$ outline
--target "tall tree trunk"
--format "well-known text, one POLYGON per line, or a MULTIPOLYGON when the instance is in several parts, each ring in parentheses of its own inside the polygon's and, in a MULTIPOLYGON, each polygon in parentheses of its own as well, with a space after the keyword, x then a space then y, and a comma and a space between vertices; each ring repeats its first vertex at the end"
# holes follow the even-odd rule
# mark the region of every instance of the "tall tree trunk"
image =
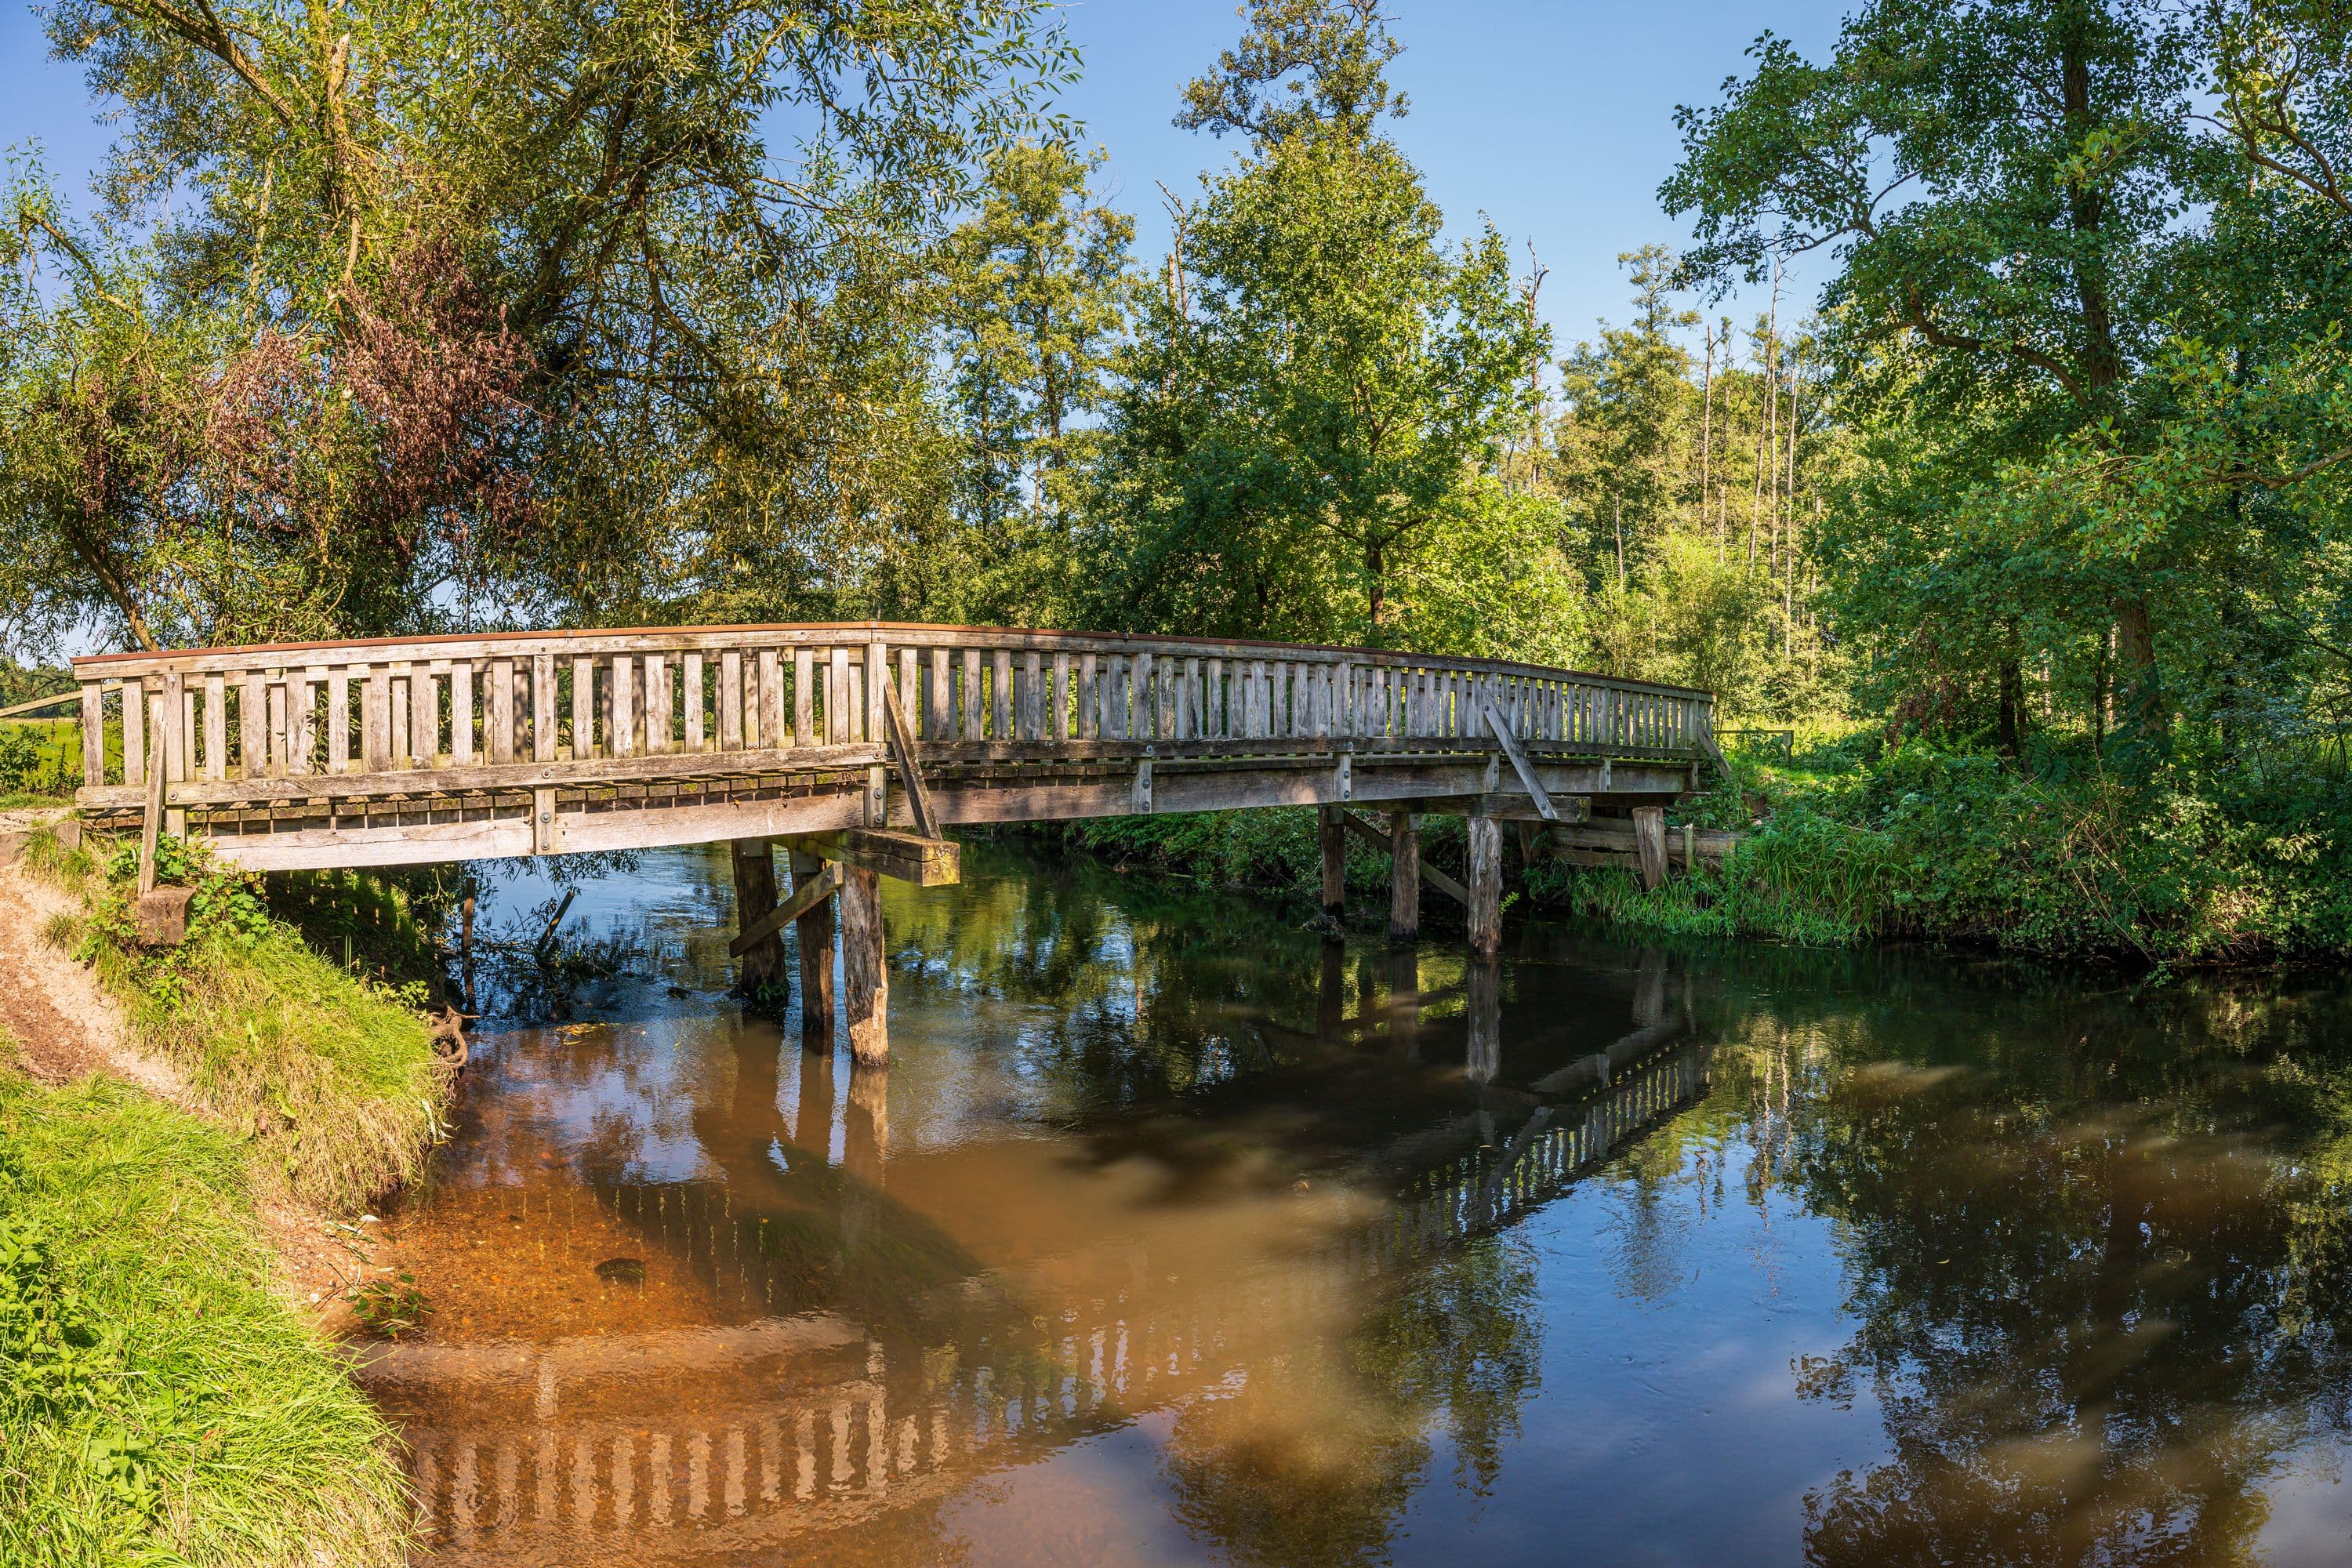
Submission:
POLYGON ((2163 696, 2151 623, 2145 597, 2121 595, 2112 602, 2118 668, 2118 694, 2122 699, 2118 727, 2137 743, 2160 749, 2168 732, 2168 719, 2163 696))
POLYGON ((2004 755, 2014 761, 2021 755, 2023 699, 2023 684, 2021 666, 2016 652, 2012 648, 2003 654, 1998 668, 1998 711, 1999 746, 2004 755))

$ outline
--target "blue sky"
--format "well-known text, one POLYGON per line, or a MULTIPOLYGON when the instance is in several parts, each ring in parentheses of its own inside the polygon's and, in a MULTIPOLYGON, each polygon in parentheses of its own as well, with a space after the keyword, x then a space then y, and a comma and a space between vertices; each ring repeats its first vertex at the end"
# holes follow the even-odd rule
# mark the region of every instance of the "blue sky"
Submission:
MULTIPOLYGON (((1510 239, 1522 263, 1528 240, 1550 269, 1540 300, 1563 348, 1593 332, 1596 317, 1625 318, 1627 288, 1615 256, 1651 239, 1678 246, 1688 231, 1659 211, 1654 193, 1679 151, 1671 116, 1677 103, 1711 102, 1755 36, 1768 26, 1810 53, 1825 53, 1834 38, 1840 10, 1822 0, 1787 0, 1771 5, 1688 0, 1671 5, 1543 4, 1531 0, 1395 0, 1399 36, 1407 47, 1391 72, 1412 101, 1410 116, 1394 130, 1456 232, 1467 232, 1483 210, 1510 239)), ((1067 26, 1086 55, 1086 75, 1063 101, 1108 153, 1112 194, 1139 221, 1139 250, 1148 260, 1163 253, 1168 232, 1155 180, 1181 193, 1234 155, 1234 142, 1176 130, 1170 122, 1182 82, 1208 68, 1242 28, 1232 0, 1076 0, 1066 7, 1067 26)), ((79 190, 110 141, 75 71, 48 60, 37 17, 24 5, 0 0, 0 148, 37 139, 62 184, 79 190)), ((1744 321, 1761 302, 1740 299, 1725 306, 1744 321)))

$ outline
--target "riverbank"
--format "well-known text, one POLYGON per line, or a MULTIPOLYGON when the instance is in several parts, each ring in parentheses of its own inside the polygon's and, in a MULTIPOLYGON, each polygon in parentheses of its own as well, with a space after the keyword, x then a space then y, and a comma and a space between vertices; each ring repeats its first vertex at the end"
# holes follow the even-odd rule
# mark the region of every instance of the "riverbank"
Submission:
POLYGON ((253 882, 167 852, 164 872, 194 887, 187 944, 153 953, 128 941, 127 869, 111 846, 67 844, 42 820, 0 822, 16 853, 0 869, 0 945, 18 955, 0 985, 0 1562, 374 1564, 402 1562, 410 1522, 390 1430, 349 1380, 334 1341, 352 1327, 348 1293, 383 1271, 357 1207, 415 1175, 440 1128, 448 1089, 417 998, 349 975, 268 912, 253 882))
MULTIPOLYGON (((2062 757, 2022 768, 1989 752, 1914 742, 1884 749, 1858 731, 1808 734, 1778 757, 1733 752, 1733 775, 1669 813, 1669 821, 1743 835, 1730 857, 1643 893, 1628 869, 1563 865, 1538 842, 1531 860, 1505 835, 1506 880, 1534 908, 1605 921, 1632 930, 1836 946, 1890 940, 1941 941, 2045 957, 2185 967, 2332 958, 2352 953, 2352 783, 2319 771, 2222 780, 2175 764, 2137 784, 2062 757)), ((1066 841, 1105 857, 1255 889, 1313 898, 1320 876, 1312 810, 1299 809, 1216 816, 1157 816, 1076 823, 1054 831, 1066 841)), ((1350 840, 1348 883, 1371 917, 1386 889, 1386 858, 1350 840)), ((1460 875, 1461 819, 1436 816, 1424 827, 1423 859, 1460 875)))

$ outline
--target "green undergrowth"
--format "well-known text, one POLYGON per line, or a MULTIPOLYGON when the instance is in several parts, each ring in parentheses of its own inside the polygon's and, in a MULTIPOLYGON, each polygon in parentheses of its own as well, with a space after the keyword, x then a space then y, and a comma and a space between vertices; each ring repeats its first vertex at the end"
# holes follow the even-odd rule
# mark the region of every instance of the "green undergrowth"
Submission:
POLYGON ((86 912, 48 933, 94 967, 108 989, 123 1001, 140 1043, 174 1061, 207 1107, 255 1138, 264 1163, 300 1200, 344 1212, 415 1178, 442 1126, 448 1089, 420 1009, 426 999, 422 984, 384 984, 346 970, 268 910, 256 877, 223 867, 200 849, 167 837, 158 850, 159 881, 194 888, 185 943, 153 951, 140 946, 133 907, 137 854, 131 845, 66 848, 50 834, 38 834, 26 846, 30 865, 84 893, 86 912))
POLYGON ((2017 763, 1983 749, 1915 740, 1893 748, 1829 747, 1784 765, 1736 756, 1735 778, 1674 814, 1703 826, 1741 829, 1746 838, 1724 865, 1643 894, 1626 871, 1538 864, 1528 881, 1537 902, 1629 924, 1692 934, 1763 937, 1824 945, 1906 937, 1976 943, 2058 958, 2113 958, 2147 965, 2194 965, 2332 957, 2352 952, 2352 782, 2312 770, 2219 776, 2177 763, 2137 782, 2055 755, 2017 763))
POLYGON ((0 720, 0 809, 54 804, 69 799, 82 774, 79 721, 68 720, 0 720))
MULTIPOLYGON (((101 1076, 65 1088, 41 1088, 0 1066, 0 1563, 31 1568, 72 1564, 393 1564, 402 1561, 407 1506, 385 1424, 296 1315, 267 1289, 268 1258, 249 1198, 247 1144, 225 1130, 101 1076)), ((0 1030, 0 1058, 15 1045, 0 1030)))
MULTIPOLYGON (((2352 784, 2340 768, 2169 765, 2128 781, 2087 756, 2050 749, 2017 763, 1979 745, 1915 739, 1889 747, 1877 732, 1854 724, 1812 724, 1731 752, 1733 776, 1669 812, 1670 825, 1738 831, 1743 840, 1720 867, 1703 866, 1644 894, 1628 868, 1566 866, 1541 848, 1523 863, 1516 833, 1504 835, 1505 885, 1525 890, 1528 907, 1654 931, 1836 946, 1885 940, 1941 940, 2056 958, 2114 960, 2152 968, 2319 959, 2352 955, 2352 784)), ((1320 881, 1314 810, 1289 809, 1081 821, 1042 831, 1104 858, 1226 885, 1313 898, 1320 881)), ((1347 875, 1355 915, 1370 921, 1387 891, 1387 857, 1351 835, 1347 875)), ((1436 815, 1424 820, 1424 862, 1462 876, 1462 819, 1436 815)), ((1433 898, 1425 911, 1443 921, 1448 906, 1433 898)))

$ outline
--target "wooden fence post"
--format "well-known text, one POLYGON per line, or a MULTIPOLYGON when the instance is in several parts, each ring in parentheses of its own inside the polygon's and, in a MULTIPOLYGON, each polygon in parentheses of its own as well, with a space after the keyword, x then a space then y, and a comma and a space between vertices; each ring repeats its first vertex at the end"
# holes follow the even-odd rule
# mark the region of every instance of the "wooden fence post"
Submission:
MULTIPOLYGON (((736 895, 738 931, 748 931, 778 907, 777 888, 772 847, 764 837, 731 840, 730 854, 736 895)), ((784 999, 778 993, 788 987, 781 938, 778 932, 760 941, 741 955, 738 986, 746 996, 773 1005, 784 999)))
POLYGON ((1321 897, 1324 915, 1335 923, 1344 917, 1345 882, 1347 840, 1341 805, 1327 805, 1318 807, 1318 836, 1321 867, 1321 897))
POLYGON ((1663 806, 1643 805, 1633 807, 1632 813, 1640 884, 1644 891, 1654 890, 1665 881, 1668 871, 1663 806))

